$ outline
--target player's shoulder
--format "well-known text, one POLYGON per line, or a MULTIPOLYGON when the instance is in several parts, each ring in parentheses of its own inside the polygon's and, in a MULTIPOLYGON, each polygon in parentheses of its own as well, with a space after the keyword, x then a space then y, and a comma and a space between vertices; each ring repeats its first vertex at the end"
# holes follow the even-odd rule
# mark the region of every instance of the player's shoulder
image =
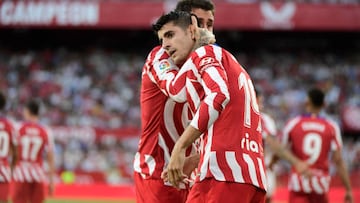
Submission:
POLYGON ((275 125, 275 121, 272 116, 269 115, 269 114, 262 112, 261 114, 261 118, 264 122, 268 124, 275 125))
POLYGON ((194 51, 196 55, 200 57, 208 55, 214 55, 218 52, 220 52, 224 50, 224 49, 219 46, 211 44, 207 45, 205 45, 198 48, 194 51))
POLYGON ((170 56, 167 53, 165 49, 164 50, 161 46, 157 46, 155 47, 149 52, 147 60, 150 61, 158 61, 164 59, 169 59, 170 56))
POLYGON ((0 117, 0 123, 5 126, 12 125, 11 121, 7 118, 5 117, 0 117))
POLYGON ((325 123, 326 123, 333 128, 337 129, 340 128, 339 122, 332 118, 328 116, 324 116, 323 119, 325 123))
POLYGON ((285 127, 286 128, 291 128, 304 121, 304 117, 300 115, 298 116, 296 116, 291 118, 286 122, 285 127))

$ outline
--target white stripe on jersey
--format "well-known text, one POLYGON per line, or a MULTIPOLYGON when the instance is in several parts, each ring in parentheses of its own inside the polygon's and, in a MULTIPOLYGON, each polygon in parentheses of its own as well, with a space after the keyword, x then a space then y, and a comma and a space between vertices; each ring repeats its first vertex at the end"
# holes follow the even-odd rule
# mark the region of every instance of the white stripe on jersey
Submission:
POLYGON ((197 129, 199 129, 198 123, 199 117, 199 112, 197 112, 194 116, 190 124, 191 126, 197 129))
POLYGON ((165 163, 163 167, 165 169, 167 167, 167 163, 169 163, 170 157, 170 153, 168 147, 166 145, 165 140, 161 134, 159 132, 158 139, 158 145, 163 149, 164 153, 164 157, 165 163))
POLYGON ((147 163, 149 170, 149 175, 151 176, 153 173, 155 169, 156 163, 154 158, 150 155, 145 155, 145 163, 147 163))
POLYGON ((232 172, 235 182, 238 182, 243 183, 244 181, 243 175, 242 174, 242 170, 236 159, 235 152, 231 151, 226 151, 228 152, 225 152, 226 161, 232 172))
POLYGON ((244 153, 243 156, 244 159, 248 166, 248 170, 249 172, 250 178, 252 182, 255 186, 259 187, 259 183, 257 177, 256 169, 253 161, 249 155, 244 153))
POLYGON ((182 126, 184 126, 184 129, 189 125, 190 121, 189 115, 190 111, 189 112, 189 107, 188 103, 185 103, 183 108, 181 116, 182 126))
MULTIPOLYGON (((340 129, 338 124, 335 122, 329 119, 326 120, 331 124, 331 126, 334 128, 335 132, 335 136, 336 140, 341 148, 342 148, 343 145, 341 135, 340 129)), ((332 142, 331 149, 332 150, 334 151, 338 149, 338 145, 337 147, 336 143, 332 142)))
MULTIPOLYGON (((175 103, 173 100, 169 99, 168 98, 165 104, 163 118, 165 125, 165 127, 169 135, 173 141, 174 143, 178 140, 180 136, 178 134, 174 121, 174 119, 170 119, 168 118, 172 118, 174 113, 175 103)), ((166 145, 165 140, 164 143, 164 145, 167 149, 166 145)), ((159 137, 161 136, 159 133, 159 137)), ((168 149, 167 150, 168 152, 168 149)))
POLYGON ((186 85, 188 93, 189 91, 189 96, 191 99, 192 102, 193 100, 194 109, 198 109, 199 106, 201 102, 200 98, 192 82, 187 78, 186 81, 186 85))
POLYGON ((9 166, 7 166, 1 165, 0 180, 0 182, 10 182, 11 180, 11 171, 9 166))
MULTIPOLYGON (((207 143, 206 143, 204 152, 202 165, 200 167, 200 181, 204 179, 205 179, 206 175, 207 175, 208 167, 210 156, 212 142, 213 132, 213 126, 211 126, 208 130, 208 138, 207 143)), ((204 142, 203 138, 201 142, 204 142)), ((202 144, 203 146, 203 143, 202 144)))
POLYGON ((330 176, 322 176, 324 177, 320 177, 320 182, 322 185, 325 191, 325 192, 329 191, 330 182, 331 178, 330 176))
POLYGON ((24 175, 26 180, 24 181, 29 182, 33 182, 33 180, 31 176, 29 171, 29 167, 26 165, 20 165, 20 166, 22 170, 21 170, 23 174, 24 175))
POLYGON ((300 120, 300 117, 297 117, 289 121, 288 125, 287 123, 283 131, 282 143, 283 145, 287 145, 289 140, 289 133, 300 120))
POLYGON ((33 181, 37 182, 41 182, 41 180, 38 173, 37 168, 32 168, 34 167, 30 168, 29 167, 29 172, 31 176, 33 179, 33 181))
POLYGON ((139 173, 141 173, 140 162, 140 153, 138 152, 136 152, 134 160, 134 165, 133 163, 134 171, 135 171, 139 173))
POLYGON ((217 159, 216 152, 212 151, 211 153, 210 151, 209 169, 215 178, 217 180, 221 181, 225 181, 225 177, 220 168, 218 164, 217 159))
POLYGON ((267 179, 265 173, 265 171, 262 160, 259 158, 257 158, 258 163, 260 172, 260 174, 261 178, 260 176, 263 185, 265 189, 266 191, 267 189, 267 184, 268 186, 267 181, 267 179))
POLYGON ((195 51, 196 53, 199 57, 200 58, 206 55, 206 50, 204 46, 201 47, 196 49, 195 51))
POLYGON ((323 194, 324 191, 323 190, 319 183, 319 182, 318 178, 314 177, 310 179, 312 180, 311 181, 312 187, 317 194, 323 194))
POLYGON ((302 176, 300 178, 303 190, 305 193, 309 193, 312 192, 310 185, 310 182, 309 178, 304 178, 306 177, 302 176))
POLYGON ((293 173, 293 175, 292 173, 290 178, 289 185, 289 189, 291 189, 291 190, 296 192, 300 191, 300 185, 299 180, 297 175, 293 173))
MULTIPOLYGON (((204 71, 210 76, 213 81, 216 81, 217 84, 220 88, 221 92, 229 98, 230 97, 229 94, 227 86, 228 85, 224 83, 224 81, 219 73, 216 69, 216 68, 212 66, 213 67, 209 67, 204 71)), ((206 92, 211 93, 211 91, 207 87, 205 83, 203 84, 205 91, 206 92)), ((221 105, 224 107, 226 104, 226 103, 221 105)), ((227 99, 226 101, 228 101, 227 99)))
POLYGON ((220 64, 222 61, 222 57, 223 53, 222 52, 222 48, 221 48, 218 46, 212 46, 214 54, 215 54, 215 57, 218 61, 220 64))
POLYGON ((19 167, 16 167, 14 170, 14 175, 13 173, 14 180, 20 182, 24 182, 24 178, 19 167))

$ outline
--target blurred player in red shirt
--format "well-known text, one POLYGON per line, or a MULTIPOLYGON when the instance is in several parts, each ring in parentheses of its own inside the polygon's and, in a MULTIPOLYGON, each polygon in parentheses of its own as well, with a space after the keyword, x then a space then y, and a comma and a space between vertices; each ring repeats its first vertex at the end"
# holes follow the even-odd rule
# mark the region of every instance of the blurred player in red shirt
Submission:
POLYGON ((9 164, 9 157, 15 158, 15 154, 14 141, 13 143, 14 137, 14 130, 13 125, 5 116, 1 114, 4 109, 6 105, 6 97, 0 91, 0 203, 8 203, 10 185, 11 181, 11 172, 12 164, 9 164))
POLYGON ((49 194, 52 195, 54 188, 54 183, 53 179, 55 170, 54 167, 54 149, 53 138, 48 129, 41 125, 39 123, 40 103, 34 100, 30 100, 26 105, 23 111, 23 114, 25 121, 20 124, 17 130, 16 146, 18 155, 13 173, 14 190, 12 196, 12 203, 41 203, 45 202, 46 192, 45 186, 48 181, 49 190, 49 194), (50 173, 47 175, 44 169, 43 160, 43 155, 46 155, 47 164, 50 173))
MULTIPOLYGON (((169 56, 161 46, 156 46, 149 54, 142 72, 142 80, 140 101, 142 124, 142 131, 137 152, 135 156, 134 165, 134 177, 136 189, 136 198, 138 203, 146 202, 147 203, 180 203, 185 202, 188 193, 188 189, 186 185, 182 184, 180 191, 170 185, 168 182, 164 182, 161 178, 161 174, 169 161, 171 152, 176 141, 182 133, 191 116, 187 104, 176 103, 172 100, 168 98, 165 91, 160 88, 160 79, 165 70, 169 68, 177 68, 169 56)), ((214 15, 214 6, 211 1, 201 0, 196 1, 190 0, 184 0, 178 2, 176 9, 194 13, 200 20, 200 27, 205 28, 211 32, 213 31, 214 15)), ((188 156, 189 169, 186 171, 190 172, 193 168, 197 166, 199 155, 188 156)))
POLYGON ((324 105, 324 93, 319 89, 315 88, 308 91, 306 105, 306 110, 308 114, 296 117, 290 120, 286 125, 283 132, 283 144, 288 145, 294 154, 309 164, 313 175, 311 178, 306 178, 300 175, 296 172, 292 171, 289 178, 289 189, 290 193, 289 198, 289 203, 329 203, 328 194, 330 184, 329 163, 329 154, 337 168, 337 172, 343 182, 346 189, 345 202, 353 202, 350 182, 347 170, 342 157, 342 142, 340 130, 338 124, 320 115, 322 109, 324 105))

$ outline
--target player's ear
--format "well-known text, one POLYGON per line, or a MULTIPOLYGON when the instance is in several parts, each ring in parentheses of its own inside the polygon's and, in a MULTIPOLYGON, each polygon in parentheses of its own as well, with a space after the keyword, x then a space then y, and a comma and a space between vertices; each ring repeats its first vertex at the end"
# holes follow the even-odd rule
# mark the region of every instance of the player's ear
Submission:
POLYGON ((198 23, 197 19, 195 15, 191 15, 191 23, 189 27, 190 27, 191 37, 194 40, 198 39, 199 33, 198 23))

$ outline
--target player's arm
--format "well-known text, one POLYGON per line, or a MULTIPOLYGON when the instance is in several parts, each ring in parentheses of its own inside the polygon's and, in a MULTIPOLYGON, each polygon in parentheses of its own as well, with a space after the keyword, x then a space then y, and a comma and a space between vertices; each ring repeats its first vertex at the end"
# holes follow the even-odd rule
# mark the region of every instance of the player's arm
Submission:
POLYGON ((47 159, 49 167, 49 194, 52 195, 53 195, 54 189, 54 181, 55 171, 54 156, 54 152, 52 150, 48 150, 50 151, 47 154, 47 159))
MULTIPOLYGON (((195 63, 200 64, 196 71, 191 72, 194 74, 194 78, 201 78, 201 84, 203 87, 205 95, 198 108, 193 119, 190 124, 194 127, 203 132, 209 128, 218 118, 222 111, 226 106, 230 100, 230 94, 229 96, 228 86, 229 86, 225 70, 215 57, 207 55, 200 58, 194 59, 195 63)), ((204 50, 204 47, 199 48, 204 50)), ((189 94, 193 94, 190 91, 189 94)))
POLYGON ((282 159, 284 159, 288 161, 293 165, 297 172, 301 174, 308 175, 308 169, 309 167, 307 163, 303 161, 298 158, 292 153, 278 142, 274 137, 270 136, 266 136, 265 139, 266 145, 270 147, 270 148, 275 154, 277 156, 282 159))
POLYGON ((300 120, 300 116, 295 118, 288 121, 283 130, 282 139, 281 145, 280 143, 276 143, 272 142, 269 146, 274 148, 274 151, 278 151, 275 154, 281 158, 288 160, 293 166, 297 172, 306 176, 311 176, 311 172, 310 172, 308 164, 297 157, 291 152, 289 150, 291 143, 291 138, 290 134, 293 129, 298 123, 300 120))
POLYGON ((352 203, 353 201, 352 191, 348 171, 343 160, 340 149, 334 151, 332 158, 333 161, 336 166, 337 170, 337 173, 341 179, 343 183, 346 190, 345 198, 345 202, 350 203, 350 202, 352 203))
POLYGON ((199 138, 202 133, 197 129, 189 125, 185 130, 176 143, 173 149, 169 163, 166 170, 167 174, 166 178, 173 186, 178 187, 180 182, 182 182, 187 176, 184 172, 184 168, 185 162, 186 156, 185 158, 186 149, 198 138, 199 138))
POLYGON ((54 151, 54 142, 52 134, 50 130, 48 129, 47 128, 48 138, 47 154, 46 156, 49 169, 49 194, 52 195, 53 195, 54 191, 54 186, 55 168, 54 151))
POLYGON ((143 74, 147 74, 151 81, 156 84, 159 88, 166 96, 170 97, 174 100, 181 103, 186 101, 185 83, 185 79, 186 75, 181 76, 178 73, 179 69, 174 63, 164 49, 159 46, 153 49, 149 54, 143 68, 143 74))

